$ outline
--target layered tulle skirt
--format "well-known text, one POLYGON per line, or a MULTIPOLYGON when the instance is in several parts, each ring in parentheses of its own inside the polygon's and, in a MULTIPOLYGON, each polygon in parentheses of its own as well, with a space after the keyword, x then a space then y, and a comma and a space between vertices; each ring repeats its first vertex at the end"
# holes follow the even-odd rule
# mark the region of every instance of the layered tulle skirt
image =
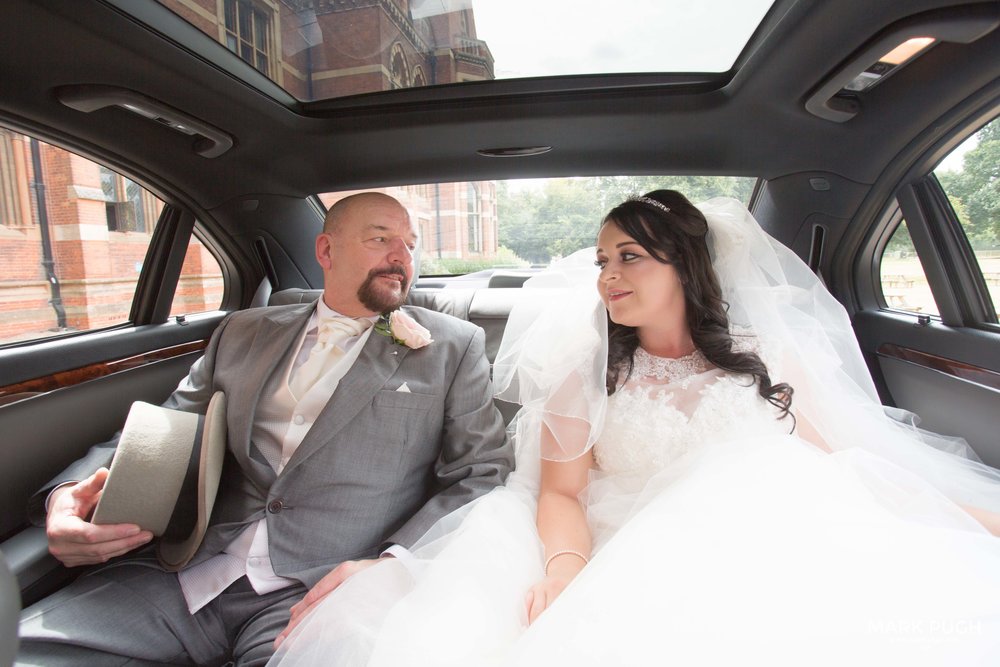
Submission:
POLYGON ((412 558, 388 559, 348 580, 303 621, 274 658, 279 665, 645 665, 649 664, 886 665, 1000 665, 1000 540, 913 475, 859 450, 828 455, 789 435, 718 443, 702 446, 650 479, 640 475, 596 476, 584 497, 596 543, 592 561, 535 623, 528 628, 524 602, 527 589, 542 577, 542 550, 534 524, 537 465, 522 465, 507 484, 443 520, 412 550, 412 558))

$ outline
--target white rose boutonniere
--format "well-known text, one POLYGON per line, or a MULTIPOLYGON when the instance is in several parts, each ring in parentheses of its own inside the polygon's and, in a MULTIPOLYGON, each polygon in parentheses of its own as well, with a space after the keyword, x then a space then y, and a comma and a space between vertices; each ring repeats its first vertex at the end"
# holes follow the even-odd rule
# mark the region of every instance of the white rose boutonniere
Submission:
POLYGON ((397 343, 413 349, 418 349, 426 346, 433 342, 429 331, 403 312, 397 310, 387 314, 382 314, 374 326, 375 331, 380 334, 391 337, 397 343))

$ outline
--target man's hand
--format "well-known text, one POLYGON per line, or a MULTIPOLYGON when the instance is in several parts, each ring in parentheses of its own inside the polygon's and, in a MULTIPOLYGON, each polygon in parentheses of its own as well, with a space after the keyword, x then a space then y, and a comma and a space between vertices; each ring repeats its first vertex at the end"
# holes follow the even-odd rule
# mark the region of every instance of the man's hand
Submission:
POLYGON ((544 610, 553 603, 571 581, 571 579, 549 575, 529 589, 525 601, 529 625, 533 623, 544 610))
POLYGON ((276 650, 297 625, 330 593, 338 587, 351 576, 379 562, 380 559, 366 559, 368 560, 346 561, 342 563, 325 576, 298 602, 290 608, 291 617, 287 626, 275 639, 274 646, 276 650))
POLYGON ((94 525, 86 520, 98 502, 108 476, 108 470, 102 467, 90 477, 74 485, 56 489, 52 494, 46 521, 46 530, 50 554, 68 567, 101 563, 130 551, 149 542, 154 535, 133 524, 94 525))

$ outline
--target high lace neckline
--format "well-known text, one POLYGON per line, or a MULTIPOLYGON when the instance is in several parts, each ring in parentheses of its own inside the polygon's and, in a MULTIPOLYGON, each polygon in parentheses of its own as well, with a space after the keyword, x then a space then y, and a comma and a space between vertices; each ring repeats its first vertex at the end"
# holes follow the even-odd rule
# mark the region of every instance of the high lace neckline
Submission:
POLYGON ((712 365, 698 348, 691 353, 677 358, 669 358, 656 356, 637 346, 633 359, 633 373, 636 377, 671 382, 702 373, 710 369, 712 365))

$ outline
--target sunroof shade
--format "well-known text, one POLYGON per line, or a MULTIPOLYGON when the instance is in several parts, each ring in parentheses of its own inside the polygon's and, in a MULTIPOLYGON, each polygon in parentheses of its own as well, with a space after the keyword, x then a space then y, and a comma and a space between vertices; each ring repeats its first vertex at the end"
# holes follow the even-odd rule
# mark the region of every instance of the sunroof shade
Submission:
POLYGON ((729 71, 771 5, 771 0, 621 0, 612 2, 583 0, 157 0, 225 48, 213 50, 221 64, 238 56, 302 102, 396 89, 471 81, 562 75, 616 73, 715 73, 729 71))

